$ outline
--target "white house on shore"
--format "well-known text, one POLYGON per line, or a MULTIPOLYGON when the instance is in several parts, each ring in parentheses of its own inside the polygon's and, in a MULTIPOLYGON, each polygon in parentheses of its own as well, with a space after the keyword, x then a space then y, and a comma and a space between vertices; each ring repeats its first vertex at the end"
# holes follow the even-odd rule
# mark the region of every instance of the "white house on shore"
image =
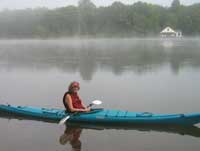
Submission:
POLYGON ((167 27, 161 31, 160 34, 161 37, 182 37, 182 32, 177 30, 178 31, 176 31, 169 27, 167 27))

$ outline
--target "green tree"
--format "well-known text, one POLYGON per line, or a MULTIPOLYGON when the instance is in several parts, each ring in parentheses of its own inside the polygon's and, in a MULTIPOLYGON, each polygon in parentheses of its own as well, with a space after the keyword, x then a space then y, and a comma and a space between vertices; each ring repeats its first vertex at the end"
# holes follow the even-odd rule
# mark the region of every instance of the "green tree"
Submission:
POLYGON ((96 10, 96 6, 89 0, 80 0, 79 3, 78 10, 79 8, 79 33, 82 35, 86 35, 95 34, 95 20, 96 10))
POLYGON ((171 9, 174 11, 176 11, 180 8, 181 4, 180 6, 180 1, 178 0, 173 0, 171 5, 171 9))

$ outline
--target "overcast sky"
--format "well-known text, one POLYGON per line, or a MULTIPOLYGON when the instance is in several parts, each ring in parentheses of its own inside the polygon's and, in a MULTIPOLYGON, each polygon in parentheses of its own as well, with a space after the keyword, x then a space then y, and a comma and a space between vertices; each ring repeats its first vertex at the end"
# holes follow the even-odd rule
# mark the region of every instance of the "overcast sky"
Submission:
MULTIPOLYGON (((61 7, 69 5, 77 5, 77 4, 79 0, 0 0, 0 10, 7 9, 21 9, 28 8, 45 7, 52 8, 61 7)), ((115 1, 120 1, 126 4, 132 4, 138 1, 138 0, 90 0, 97 6, 106 6, 111 4, 115 1)), ((165 6, 170 6, 172 0, 140 0, 141 1, 150 3, 157 4, 165 6)), ((180 0, 181 4, 188 5, 195 3, 200 3, 200 0, 180 0)))

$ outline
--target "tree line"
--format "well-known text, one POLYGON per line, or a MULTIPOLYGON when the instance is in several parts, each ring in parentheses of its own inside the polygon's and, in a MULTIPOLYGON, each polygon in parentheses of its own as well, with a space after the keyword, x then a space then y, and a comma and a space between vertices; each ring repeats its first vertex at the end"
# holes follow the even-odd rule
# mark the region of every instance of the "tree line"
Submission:
POLYGON ((118 36, 122 37, 147 36, 153 36, 158 35, 161 30, 167 26, 177 29, 182 31, 184 35, 191 36, 196 36, 200 34, 200 3, 186 6, 180 4, 179 0, 174 0, 170 7, 165 7, 142 2, 138 2, 131 5, 126 5, 120 2, 115 2, 111 5, 106 7, 96 7, 94 3, 90 0, 80 0, 78 6, 68 6, 51 10, 46 8, 29 9, 19 10, 5 10, 0 12, 0 38, 34 38, 41 37, 39 38, 58 37, 85 36, 102 36, 111 37, 118 36))

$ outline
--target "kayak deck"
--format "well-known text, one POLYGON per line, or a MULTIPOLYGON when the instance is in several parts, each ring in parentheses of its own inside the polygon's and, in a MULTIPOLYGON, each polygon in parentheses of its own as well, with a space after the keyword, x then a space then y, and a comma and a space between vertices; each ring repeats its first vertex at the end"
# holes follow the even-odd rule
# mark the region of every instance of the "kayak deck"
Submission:
POLYGON ((155 114, 147 112, 133 112, 117 110, 95 109, 94 109, 90 112, 84 112, 72 114, 73 113, 67 113, 65 110, 61 109, 54 109, 44 108, 25 106, 0 105, 0 111, 2 112, 6 112, 19 115, 45 119, 58 121, 67 116, 67 115, 71 115, 69 121, 73 122, 77 122, 94 123, 92 124, 98 123, 102 123, 123 124, 163 124, 172 125, 170 124, 177 125, 191 125, 198 124, 200 121, 200 113, 188 114, 155 114))

